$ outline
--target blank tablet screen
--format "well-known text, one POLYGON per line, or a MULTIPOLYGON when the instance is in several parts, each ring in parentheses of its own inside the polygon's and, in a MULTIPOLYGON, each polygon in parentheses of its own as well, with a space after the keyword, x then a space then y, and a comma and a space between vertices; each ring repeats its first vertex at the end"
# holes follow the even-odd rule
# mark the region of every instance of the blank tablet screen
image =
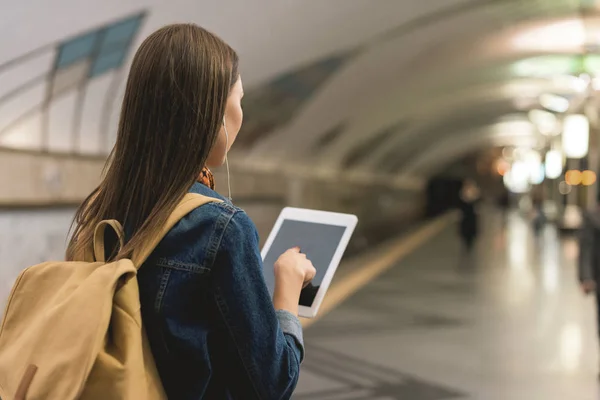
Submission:
POLYGON ((330 225, 285 219, 282 223, 277 235, 264 259, 264 274, 270 294, 273 295, 274 287, 274 264, 281 255, 289 249, 296 246, 300 247, 302 253, 306 254, 308 259, 311 260, 316 270, 316 275, 311 284, 303 289, 299 305, 311 307, 314 299, 329 266, 347 228, 343 226, 330 225))

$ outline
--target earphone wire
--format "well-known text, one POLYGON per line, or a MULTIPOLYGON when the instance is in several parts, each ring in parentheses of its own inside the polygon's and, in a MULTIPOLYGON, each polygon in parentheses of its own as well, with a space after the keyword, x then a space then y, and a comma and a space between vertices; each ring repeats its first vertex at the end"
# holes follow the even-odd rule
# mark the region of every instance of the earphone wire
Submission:
POLYGON ((228 197, 230 201, 234 201, 232 199, 231 193, 230 174, 229 165, 227 155, 225 161, 226 163, 227 177, 228 193, 228 197))
POLYGON ((229 148, 228 133, 225 121, 225 117, 223 120, 223 124, 225 132, 226 138, 226 150, 225 159, 227 175, 228 196, 229 200, 232 202, 230 174, 230 172, 228 160, 228 152, 229 148))

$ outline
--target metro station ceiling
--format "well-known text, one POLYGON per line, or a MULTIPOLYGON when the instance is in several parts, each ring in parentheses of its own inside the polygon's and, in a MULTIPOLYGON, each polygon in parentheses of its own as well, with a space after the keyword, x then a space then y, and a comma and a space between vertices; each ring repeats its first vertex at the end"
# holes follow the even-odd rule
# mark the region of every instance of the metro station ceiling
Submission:
POLYGON ((600 18, 600 3, 589 0, 334 0, 307 2, 292 0, 212 0, 163 2, 156 0, 97 1, 59 0, 23 0, 3 7, 0 17, 0 35, 11 40, 0 40, 0 146, 98 156, 106 155, 112 143, 128 63, 135 48, 145 36, 162 25, 174 22, 195 22, 219 34, 239 52, 246 95, 244 100, 245 124, 232 153, 233 164, 247 168, 300 170, 318 174, 363 173, 397 178, 426 177, 461 156, 483 147, 538 142, 541 134, 527 127, 527 111, 540 107, 539 96, 545 92, 579 97, 584 89, 577 77, 581 72, 600 76, 600 18), (92 45, 109 50, 91 53, 92 45))

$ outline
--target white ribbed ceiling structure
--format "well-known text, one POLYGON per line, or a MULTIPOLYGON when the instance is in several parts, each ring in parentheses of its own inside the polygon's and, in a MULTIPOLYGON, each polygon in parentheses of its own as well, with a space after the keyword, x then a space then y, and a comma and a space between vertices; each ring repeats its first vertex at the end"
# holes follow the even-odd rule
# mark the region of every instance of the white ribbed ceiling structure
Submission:
POLYGON ((246 93, 244 102, 246 122, 232 157, 236 165, 264 169, 296 168, 317 174, 356 173, 398 177, 426 177, 469 152, 496 145, 535 144, 540 134, 527 126, 527 111, 540 107, 539 95, 552 92, 572 99, 583 92, 577 75, 600 72, 600 55, 594 54, 600 44, 600 4, 590 0, 338 0, 316 1, 282 0, 169 0, 108 0, 100 1, 58 0, 21 0, 2 5, 0 16, 0 131, 0 146, 35 151, 65 152, 97 157, 106 155, 112 144, 123 85, 131 55, 144 37, 162 25, 175 22, 194 22, 219 34, 239 52, 246 93))

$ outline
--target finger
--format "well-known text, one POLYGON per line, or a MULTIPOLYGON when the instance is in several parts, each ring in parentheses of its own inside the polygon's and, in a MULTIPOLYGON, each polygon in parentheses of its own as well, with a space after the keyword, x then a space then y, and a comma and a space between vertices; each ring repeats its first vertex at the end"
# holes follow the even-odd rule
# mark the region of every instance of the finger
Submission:
POLYGON ((287 251, 298 253, 300 253, 300 249, 301 250, 299 246, 294 246, 296 247, 293 247, 287 251))
POLYGON ((313 278, 310 278, 306 277, 303 282, 303 287, 305 287, 310 284, 313 280, 313 278))

